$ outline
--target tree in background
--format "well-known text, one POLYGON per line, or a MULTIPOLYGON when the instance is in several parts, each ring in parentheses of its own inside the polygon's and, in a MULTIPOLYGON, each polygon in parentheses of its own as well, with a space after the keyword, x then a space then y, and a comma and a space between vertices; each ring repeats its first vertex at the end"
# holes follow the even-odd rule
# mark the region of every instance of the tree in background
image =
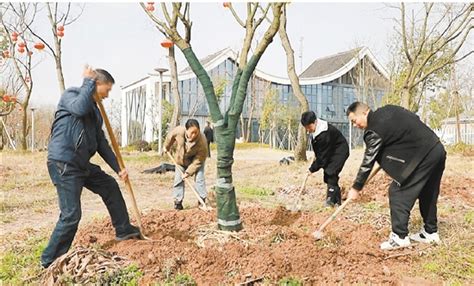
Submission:
MULTIPOLYGON (((28 126, 28 109, 34 84, 32 73, 32 69, 42 61, 42 57, 38 56, 43 49, 47 48, 55 59, 58 82, 61 93, 65 90, 64 78, 62 69, 61 58, 62 53, 61 46, 62 38, 65 32, 64 27, 74 22, 82 13, 82 7, 78 16, 72 16, 70 3, 63 7, 58 3, 0 3, 0 22, 2 26, 2 30, 5 35, 2 42, 7 44, 1 49, 4 60, 2 64, 2 75, 8 75, 3 78, 2 86, 7 87, 5 90, 10 96, 15 98, 18 103, 21 107, 22 116, 21 121, 22 138, 20 140, 22 149, 26 150, 27 146, 28 126), (35 24, 45 9, 52 29, 52 38, 54 42, 54 48, 47 41, 45 37, 39 35, 36 30, 35 24)), ((10 120, 10 124, 17 124, 10 120)))
POLYGON ((20 3, 16 4, 10 3, 0 3, 0 22, 7 36, 8 44, 8 63, 10 73, 8 77, 13 84, 5 91, 13 96, 20 105, 22 114, 21 123, 21 150, 27 150, 28 120, 27 112, 34 84, 32 76, 32 70, 38 61, 35 57, 33 64, 33 41, 31 33, 28 31, 27 26, 32 24, 35 18, 37 10, 36 4, 28 3, 20 3))
MULTIPOLYGON (((178 87, 178 76, 177 65, 175 55, 175 50, 173 42, 169 39, 165 39, 161 44, 163 47, 168 48, 168 58, 170 70, 170 79, 171 77, 170 88, 171 94, 173 97, 173 111, 169 125, 171 129, 179 125, 179 118, 182 111, 181 98, 178 87)), ((149 3, 148 8, 150 11, 150 7, 155 7, 149 3)), ((175 25, 177 24, 177 21, 172 24, 175 25)))
POLYGON ((218 228, 226 230, 240 230, 242 226, 236 202, 232 174, 233 156, 235 145, 236 129, 246 96, 246 92, 249 80, 261 57, 277 32, 279 27, 283 3, 268 3, 261 16, 257 17, 260 5, 259 3, 246 3, 247 18, 243 22, 233 8, 231 2, 225 2, 223 6, 230 8, 238 22, 245 30, 245 36, 240 53, 237 72, 234 78, 232 89, 232 93, 228 110, 223 113, 220 109, 213 83, 192 49, 191 42, 191 36, 190 3, 175 3, 167 4, 161 3, 162 12, 165 20, 161 20, 150 8, 143 3, 140 4, 148 16, 162 33, 167 35, 183 53, 190 67, 196 75, 204 90, 215 132, 217 149, 217 176, 216 191, 218 228), (273 18, 263 37, 258 42, 257 46, 249 59, 251 44, 255 37, 255 32, 267 16, 270 9, 272 10, 273 18), (178 20, 184 27, 184 37, 177 27, 178 20), (172 13, 168 13, 171 4, 172 13))
POLYGON ((259 133, 261 142, 265 142, 265 134, 267 134, 270 147, 273 148, 288 149, 292 149, 296 147, 298 139, 293 132, 293 130, 297 130, 300 124, 300 107, 289 104, 281 103, 279 97, 280 97, 278 92, 275 88, 271 88, 270 83, 264 95, 260 120, 260 128, 259 133), (285 142, 287 142, 287 146, 285 146, 285 142))
POLYGON ((277 112, 281 107, 280 105, 277 91, 273 88, 271 88, 269 83, 269 87, 265 89, 265 92, 263 100, 262 109, 260 117, 260 122, 259 129, 260 139, 262 143, 265 141, 265 134, 268 130, 269 144, 271 148, 276 147, 277 143, 278 130, 277 129, 278 116, 281 115, 277 112))
POLYGON ((41 47, 41 49, 46 48, 53 57, 55 61, 56 71, 60 92, 62 94, 65 89, 65 83, 62 64, 62 40, 66 32, 65 27, 72 24, 82 15, 84 8, 83 4, 81 5, 77 4, 73 7, 71 3, 59 3, 57 2, 53 3, 48 2, 44 3, 38 3, 34 4, 36 10, 45 8, 47 12, 47 16, 51 27, 52 44, 48 42, 45 36, 39 34, 31 24, 34 22, 25 25, 26 29, 40 42, 35 42, 35 46, 41 47), (43 5, 40 7, 37 5, 43 5))
MULTIPOLYGON (((286 29, 287 18, 286 13, 286 5, 285 5, 281 16, 281 20, 279 29, 279 33, 282 44, 283 47, 287 56, 287 70, 288 74, 291 84, 294 96, 296 97, 299 103, 300 107, 300 114, 301 114, 309 110, 309 104, 307 99, 303 93, 301 87, 299 83, 299 79, 296 73, 295 68, 294 52, 291 46, 288 35, 286 29)), ((301 124, 297 125, 298 131, 297 143, 294 152, 295 160, 300 161, 306 161, 307 137, 305 128, 301 124)))
MULTIPOLYGON (((442 121, 450 117, 454 117, 456 112, 456 108, 451 100, 451 96, 448 90, 443 90, 437 94, 437 95, 430 99, 429 104, 430 115, 429 116, 429 124, 431 128, 436 129, 440 129, 442 125, 442 121)), ((462 106, 458 106, 457 109, 463 111, 462 106)))
POLYGON ((394 20, 396 24, 396 40, 397 44, 393 66, 394 74, 392 80, 392 86, 388 102, 395 102, 410 110, 417 110, 421 97, 430 81, 435 83, 439 78, 444 79, 449 71, 449 66, 466 58, 474 52, 473 50, 463 51, 462 48, 473 27, 472 18, 473 3, 464 4, 446 3, 426 3, 413 5, 423 5, 423 8, 416 11, 414 9, 407 13, 405 3, 401 3, 397 8, 400 12, 400 17, 394 20))

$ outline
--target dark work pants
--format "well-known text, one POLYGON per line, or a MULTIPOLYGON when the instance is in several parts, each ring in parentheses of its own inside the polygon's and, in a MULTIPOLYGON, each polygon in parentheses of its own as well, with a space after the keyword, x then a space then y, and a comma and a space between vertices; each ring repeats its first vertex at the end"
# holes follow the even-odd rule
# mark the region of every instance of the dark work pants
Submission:
POLYGON ((210 159, 211 155, 210 144, 208 141, 208 156, 210 159))
POLYGON ((329 162, 328 163, 323 169, 324 169, 324 178, 323 176, 324 181, 328 186, 337 187, 338 187, 339 175, 343 168, 346 161, 349 156, 349 152, 344 147, 344 149, 333 155, 329 162))
POLYGON ((72 243, 78 227, 81 217, 81 203, 80 199, 83 187, 87 188, 101 197, 107 208, 117 235, 124 234, 130 227, 130 222, 125 203, 116 180, 112 177, 101 170, 99 166, 90 163, 87 171, 76 168, 69 164, 55 161, 48 161, 47 164, 49 173, 52 181, 56 187, 57 191, 60 211, 60 217, 51 236, 48 244, 41 257, 41 263, 44 267, 48 267, 55 259, 68 251, 72 243))
POLYGON ((439 193, 441 178, 445 169, 446 153, 442 144, 438 143, 427 155, 410 176, 400 187, 397 182, 393 181, 389 188, 389 199, 392 227, 392 231, 398 235, 402 239, 408 235, 408 224, 411 210, 418 198, 419 206, 421 217, 422 215, 425 230, 429 233, 437 232, 437 201, 439 193))

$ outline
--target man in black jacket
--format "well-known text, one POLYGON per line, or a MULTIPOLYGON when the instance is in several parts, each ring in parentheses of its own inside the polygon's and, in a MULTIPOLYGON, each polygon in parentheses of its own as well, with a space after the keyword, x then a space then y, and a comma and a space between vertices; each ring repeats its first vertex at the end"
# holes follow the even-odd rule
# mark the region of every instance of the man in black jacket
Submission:
POLYGON ((140 237, 139 229, 131 225, 126 206, 118 185, 115 179, 101 170, 99 166, 89 162, 90 158, 97 152, 124 181, 128 175, 127 170, 120 170, 117 160, 106 139, 102 127, 103 120, 95 102, 107 97, 114 83, 114 79, 107 71, 86 67, 83 74, 84 78, 82 86, 65 90, 59 102, 51 130, 51 136, 48 148, 48 158, 47 165, 50 177, 56 188, 59 200, 60 216, 49 242, 41 257, 41 263, 44 268, 48 267, 55 259, 68 251, 72 243, 81 218, 81 206, 80 197, 84 186, 101 197, 107 208, 114 226, 117 240, 122 240, 140 237))
POLYGON ((437 230, 437 201, 441 178, 445 167, 446 153, 436 134, 413 113, 399 106, 387 105, 372 112, 365 103, 355 102, 347 109, 347 116, 355 126, 361 129, 365 129, 364 136, 366 147, 363 160, 353 185, 347 197, 351 199, 357 199, 358 193, 363 187, 376 161, 393 180, 389 188, 389 200, 392 229, 389 239, 381 244, 381 249, 388 250, 410 245, 410 239, 420 242, 431 243, 439 243, 440 239, 437 230), (419 206, 424 225, 420 232, 408 237, 408 224, 410 212, 418 198, 419 206))
POLYGON ((315 154, 315 159, 309 168, 309 172, 312 173, 316 172, 323 167, 324 173, 324 181, 327 185, 326 206, 333 206, 337 204, 341 205, 341 192, 338 184, 339 178, 339 174, 342 170, 345 163, 349 155, 349 149, 347 141, 340 131, 328 122, 321 119, 317 119, 316 115, 313 111, 303 112, 301 119, 301 123, 310 134, 312 147, 315 154))

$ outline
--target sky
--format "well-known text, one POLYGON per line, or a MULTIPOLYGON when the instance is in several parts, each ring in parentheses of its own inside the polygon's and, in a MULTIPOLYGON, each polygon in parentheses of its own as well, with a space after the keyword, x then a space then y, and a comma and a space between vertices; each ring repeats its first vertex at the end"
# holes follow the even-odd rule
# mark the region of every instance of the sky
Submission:
MULTIPOLYGON (((137 3, 86 3, 81 17, 74 23, 66 27, 63 42, 63 65, 66 87, 81 85, 83 66, 88 64, 96 68, 106 69, 114 76, 116 83, 110 97, 120 98, 120 87, 142 78, 159 66, 167 66, 166 51, 159 43, 165 38, 157 30, 137 3)), ((302 62, 303 69, 307 67, 317 58, 345 51, 361 45, 367 46, 384 66, 389 62, 389 55, 387 50, 389 38, 394 31, 392 18, 397 16, 397 11, 381 3, 291 3, 288 8, 287 30, 296 56, 300 54, 301 40, 303 37, 302 62)), ((193 22, 191 43, 196 54, 200 58, 230 46, 238 50, 244 36, 244 29, 238 25, 228 9, 224 8, 221 1, 213 3, 191 3, 191 18, 193 22)), ((54 60, 44 52, 35 54, 43 61, 33 70, 34 89, 31 101, 31 106, 44 105, 56 105, 60 96, 56 75, 54 60)), ((286 56, 277 34, 274 40, 262 58, 257 68, 276 76, 286 76, 286 56)), ((42 35, 48 38, 51 31, 44 12, 40 14, 34 28, 42 35)), ((178 70, 185 68, 186 64, 181 52, 177 49, 178 70)), ((237 11, 243 12, 244 3, 233 3, 237 11)), ((297 70, 300 73, 300 60, 296 58, 297 70)), ((265 29, 260 29, 257 35, 263 35, 265 29)))

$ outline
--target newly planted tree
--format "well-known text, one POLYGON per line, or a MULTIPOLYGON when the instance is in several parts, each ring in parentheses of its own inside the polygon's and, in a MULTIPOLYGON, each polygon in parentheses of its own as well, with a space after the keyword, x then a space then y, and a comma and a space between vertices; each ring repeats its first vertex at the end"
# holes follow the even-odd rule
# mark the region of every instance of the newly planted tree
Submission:
POLYGON ((242 226, 236 202, 235 189, 233 185, 232 170, 237 125, 244 106, 249 81, 258 63, 266 49, 273 39, 279 28, 283 3, 269 3, 263 11, 258 17, 260 3, 246 3, 247 18, 243 22, 229 3, 224 7, 229 7, 235 15, 238 22, 245 30, 245 35, 238 63, 238 67, 233 81, 231 98, 228 109, 223 113, 220 109, 219 104, 211 78, 198 59, 192 48, 191 41, 191 31, 192 23, 190 19, 190 4, 175 3, 169 4, 161 3, 161 9, 164 19, 160 19, 149 6, 142 3, 141 6, 160 31, 173 41, 176 46, 182 51, 189 65, 201 84, 206 97, 212 121, 214 124, 217 149, 217 175, 216 192, 218 228, 226 230, 240 230, 242 226), (257 29, 268 15, 268 10, 272 11, 273 17, 263 36, 259 41, 252 55, 250 55, 251 46, 257 29), (178 20, 184 27, 184 37, 177 27, 178 20), (167 7, 171 4, 171 14, 167 7))

